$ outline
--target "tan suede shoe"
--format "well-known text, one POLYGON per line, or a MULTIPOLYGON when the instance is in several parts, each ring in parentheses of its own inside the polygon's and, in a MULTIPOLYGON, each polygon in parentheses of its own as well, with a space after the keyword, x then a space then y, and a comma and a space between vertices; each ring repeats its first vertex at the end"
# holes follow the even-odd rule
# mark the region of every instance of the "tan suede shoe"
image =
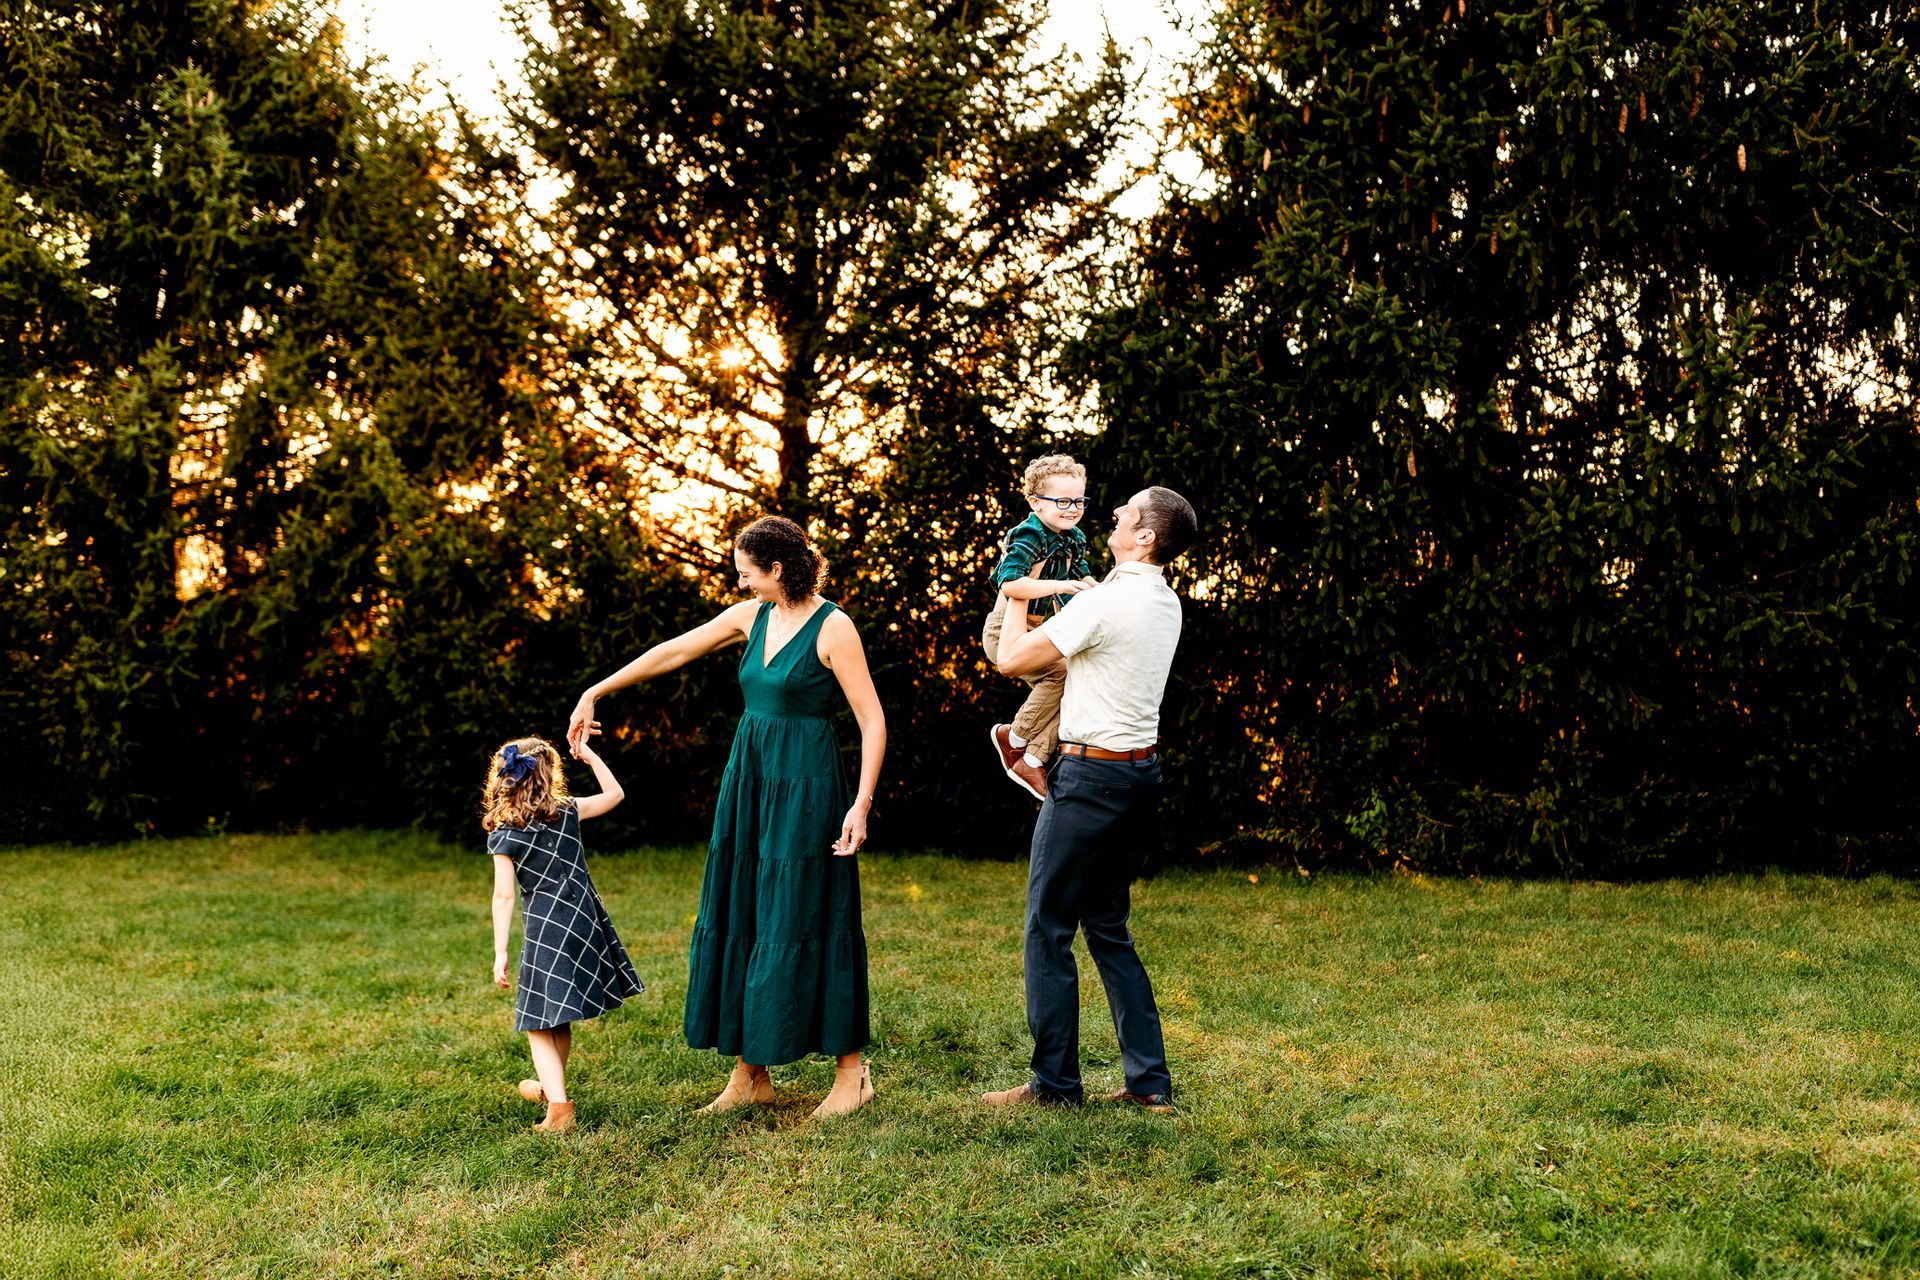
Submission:
POLYGON ((732 1077, 722 1092, 713 1101, 698 1109, 699 1114, 721 1114, 743 1106, 755 1106, 770 1105, 776 1100, 769 1074, 762 1070, 752 1076, 750 1084, 742 1088, 732 1077))
MULTIPOLYGON (((843 1099, 836 1104, 831 1094, 817 1106, 811 1114, 812 1119, 819 1120, 852 1113, 865 1105, 875 1096, 869 1065, 863 1062, 857 1069, 857 1088, 851 1100, 843 1099)), ((836 1067, 835 1090, 843 1083, 852 1083, 853 1072, 836 1067)))
POLYGON ((546 1116, 532 1127, 537 1132, 560 1134, 571 1132, 576 1127, 575 1114, 575 1105, 571 1100, 565 1102, 548 1102, 546 1116))
POLYGON ((524 1079, 518 1082, 517 1090, 520 1097, 531 1102, 543 1102, 547 1099, 543 1088, 537 1079, 524 1079))

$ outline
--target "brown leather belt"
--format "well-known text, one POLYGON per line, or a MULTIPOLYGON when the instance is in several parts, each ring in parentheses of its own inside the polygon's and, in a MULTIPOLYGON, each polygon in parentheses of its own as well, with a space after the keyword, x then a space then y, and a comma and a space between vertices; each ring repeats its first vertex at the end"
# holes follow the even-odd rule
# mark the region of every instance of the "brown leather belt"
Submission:
POLYGON ((1142 748, 1119 751, 1070 742, 1060 742, 1057 749, 1060 754, 1106 761, 1143 761, 1152 759, 1157 753, 1158 745, 1142 748))

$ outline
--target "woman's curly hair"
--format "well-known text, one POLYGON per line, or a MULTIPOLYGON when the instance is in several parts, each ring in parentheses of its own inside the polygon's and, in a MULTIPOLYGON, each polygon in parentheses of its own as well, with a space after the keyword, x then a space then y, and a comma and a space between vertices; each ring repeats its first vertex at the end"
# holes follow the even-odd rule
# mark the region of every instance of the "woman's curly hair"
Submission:
POLYGON ((777 516, 768 516, 755 521, 742 530, 734 544, 761 572, 770 572, 775 564, 781 565, 780 586, 782 595, 789 603, 807 600, 824 580, 826 564, 801 527, 791 520, 777 516))
POLYGON ((482 827, 490 832, 503 827, 522 827, 556 821, 571 801, 557 748, 541 737, 518 738, 502 745, 490 758, 482 799, 482 827))

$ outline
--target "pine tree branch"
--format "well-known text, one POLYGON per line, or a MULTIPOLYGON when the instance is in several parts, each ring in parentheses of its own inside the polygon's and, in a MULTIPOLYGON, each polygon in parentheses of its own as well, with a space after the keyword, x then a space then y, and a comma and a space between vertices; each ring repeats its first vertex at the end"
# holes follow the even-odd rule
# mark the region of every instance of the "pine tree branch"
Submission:
POLYGON ((697 570, 724 573, 729 566, 728 559, 724 554, 716 554, 703 543, 687 536, 660 521, 649 521, 648 534, 670 559, 697 570))

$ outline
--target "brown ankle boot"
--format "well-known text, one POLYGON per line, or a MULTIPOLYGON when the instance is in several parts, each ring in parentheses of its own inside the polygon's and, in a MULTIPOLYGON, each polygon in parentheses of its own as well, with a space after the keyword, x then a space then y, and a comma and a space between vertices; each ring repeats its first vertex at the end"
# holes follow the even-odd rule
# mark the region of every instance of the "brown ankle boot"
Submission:
POLYGON ((851 1113, 867 1104, 875 1095, 869 1065, 863 1062, 857 1068, 835 1068, 835 1091, 851 1092, 852 1097, 835 1102, 832 1094, 815 1108, 811 1118, 818 1120, 851 1113), (848 1091, 842 1091, 842 1085, 850 1086, 848 1091))
POLYGON ((741 1079, 741 1073, 737 1068, 727 1086, 714 1100, 698 1110, 703 1114, 720 1114, 744 1106, 773 1104, 775 1097, 769 1074, 763 1069, 748 1074, 745 1084, 741 1079))
POLYGON ((534 1131, 557 1134, 571 1132, 575 1127, 575 1104, 571 1101, 548 1103, 544 1119, 533 1126, 534 1131))
POLYGON ((546 1096, 543 1088, 537 1079, 524 1079, 519 1082, 517 1087, 519 1096, 530 1102, 545 1102, 546 1096))

